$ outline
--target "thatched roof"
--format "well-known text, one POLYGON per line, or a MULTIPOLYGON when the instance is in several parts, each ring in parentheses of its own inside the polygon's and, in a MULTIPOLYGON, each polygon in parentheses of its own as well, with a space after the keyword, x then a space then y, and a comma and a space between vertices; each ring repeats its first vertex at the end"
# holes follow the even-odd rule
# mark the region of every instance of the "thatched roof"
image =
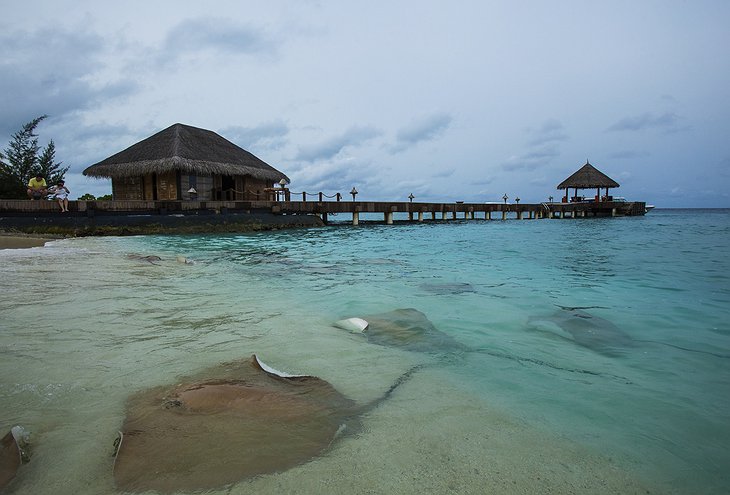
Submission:
POLYGON ((177 123, 85 169, 83 174, 88 176, 118 178, 145 175, 151 173, 161 173, 176 170, 199 175, 247 175, 274 182, 289 178, 249 152, 211 131, 177 123))
POLYGON ((558 185, 556 189, 562 189, 575 188, 579 189, 600 188, 616 188, 620 187, 618 183, 598 170, 588 162, 573 174, 558 185))

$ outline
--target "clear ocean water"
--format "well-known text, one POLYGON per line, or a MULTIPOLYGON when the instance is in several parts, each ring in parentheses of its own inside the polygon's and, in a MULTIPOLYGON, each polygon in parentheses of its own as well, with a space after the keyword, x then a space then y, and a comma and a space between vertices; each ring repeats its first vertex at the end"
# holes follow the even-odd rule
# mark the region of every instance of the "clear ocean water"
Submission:
POLYGON ((560 220, 456 221, 431 223, 347 225, 235 235, 85 238, 54 241, 41 248, 0 251, 0 430, 20 423, 31 433, 31 462, 21 468, 8 493, 115 493, 112 474, 112 444, 124 418, 126 398, 136 391, 177 381, 216 365, 255 354, 278 369, 320 376, 356 402, 366 403, 378 397, 413 365, 425 365, 366 417, 363 431, 336 441, 324 455, 291 470, 224 487, 214 493, 729 493, 730 483, 730 210, 656 210, 643 217, 560 220), (335 320, 387 312, 401 307, 421 310, 437 328, 468 348, 455 354, 425 353, 368 343, 364 337, 331 326, 335 320), (153 264, 133 256, 160 256, 153 264), (179 263, 178 255, 195 263, 179 263))

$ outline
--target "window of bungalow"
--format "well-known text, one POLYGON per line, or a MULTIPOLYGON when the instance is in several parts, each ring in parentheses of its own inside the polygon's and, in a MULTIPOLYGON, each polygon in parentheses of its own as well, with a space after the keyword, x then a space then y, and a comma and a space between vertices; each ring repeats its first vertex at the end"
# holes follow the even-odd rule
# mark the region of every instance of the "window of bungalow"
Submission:
POLYGON ((197 199, 203 201, 212 199, 213 178, 209 176, 183 175, 181 178, 181 184, 184 197, 189 199, 191 194, 187 192, 192 186, 197 192, 197 199))

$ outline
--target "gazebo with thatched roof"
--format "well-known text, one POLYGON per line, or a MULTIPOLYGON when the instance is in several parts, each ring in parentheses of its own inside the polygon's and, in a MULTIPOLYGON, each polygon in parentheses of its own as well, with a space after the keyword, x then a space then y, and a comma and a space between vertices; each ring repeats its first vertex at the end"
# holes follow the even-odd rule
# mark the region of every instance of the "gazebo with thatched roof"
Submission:
POLYGON ((582 198, 578 196, 578 189, 589 189, 596 188, 596 192, 595 201, 598 202, 602 199, 610 202, 612 198, 609 194, 609 189, 620 187, 618 183, 597 169, 587 161, 585 165, 562 182, 557 187, 558 190, 565 189, 566 193, 563 198, 563 202, 568 202, 568 191, 571 187, 575 189, 575 195, 569 200, 574 201, 580 201, 582 198), (602 188, 606 188, 605 196, 601 198, 600 191, 602 188))
POLYGON ((283 181, 289 182, 287 176, 245 150, 212 131, 177 123, 85 169, 83 175, 100 178, 112 178, 112 195, 115 200, 242 200, 257 199, 259 192, 283 181))

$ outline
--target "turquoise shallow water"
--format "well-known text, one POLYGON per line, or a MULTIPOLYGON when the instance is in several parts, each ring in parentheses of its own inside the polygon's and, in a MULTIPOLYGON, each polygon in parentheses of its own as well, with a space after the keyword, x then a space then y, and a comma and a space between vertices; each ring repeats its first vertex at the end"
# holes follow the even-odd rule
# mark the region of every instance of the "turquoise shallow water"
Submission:
POLYGON ((416 492, 423 490, 479 493, 486 484, 513 479, 535 492, 562 491, 568 481, 576 491, 599 492, 602 478, 607 488, 640 486, 659 493, 727 493, 730 489, 730 408, 730 210, 654 210, 645 217, 565 220, 454 221, 446 223, 347 226, 226 236, 163 236, 73 239, 54 242, 43 248, 0 251, 0 271, 5 289, 0 306, 0 427, 22 424, 32 432, 34 458, 13 486, 17 493, 51 493, 61 481, 80 493, 113 493, 109 460, 112 440, 124 417, 124 402, 130 393, 257 352, 280 369, 324 376, 346 395, 363 402, 378 396, 403 372, 417 362, 429 364, 371 417, 366 432, 299 470, 231 488, 231 493, 286 492, 287 475, 321 492, 346 489, 354 493, 416 492), (454 359, 378 346, 331 326, 337 319, 385 312, 399 308, 418 308, 440 330, 470 349, 454 359), (487 424, 493 412, 515 429, 511 450, 491 451, 505 430, 487 424), (513 457, 530 451, 531 441, 535 452, 550 452, 550 444, 574 447, 579 454, 520 460, 513 457), (399 454, 403 466, 373 460, 385 448, 399 454), (128 257, 132 253, 160 256, 156 265, 128 257), (550 465, 556 465, 528 481, 524 472, 550 465), (355 457, 361 469, 339 472, 355 457), (177 263, 177 255, 196 261, 192 264, 177 263), (419 482, 404 481, 417 470, 419 482), (594 456, 591 465, 576 460, 594 456))

